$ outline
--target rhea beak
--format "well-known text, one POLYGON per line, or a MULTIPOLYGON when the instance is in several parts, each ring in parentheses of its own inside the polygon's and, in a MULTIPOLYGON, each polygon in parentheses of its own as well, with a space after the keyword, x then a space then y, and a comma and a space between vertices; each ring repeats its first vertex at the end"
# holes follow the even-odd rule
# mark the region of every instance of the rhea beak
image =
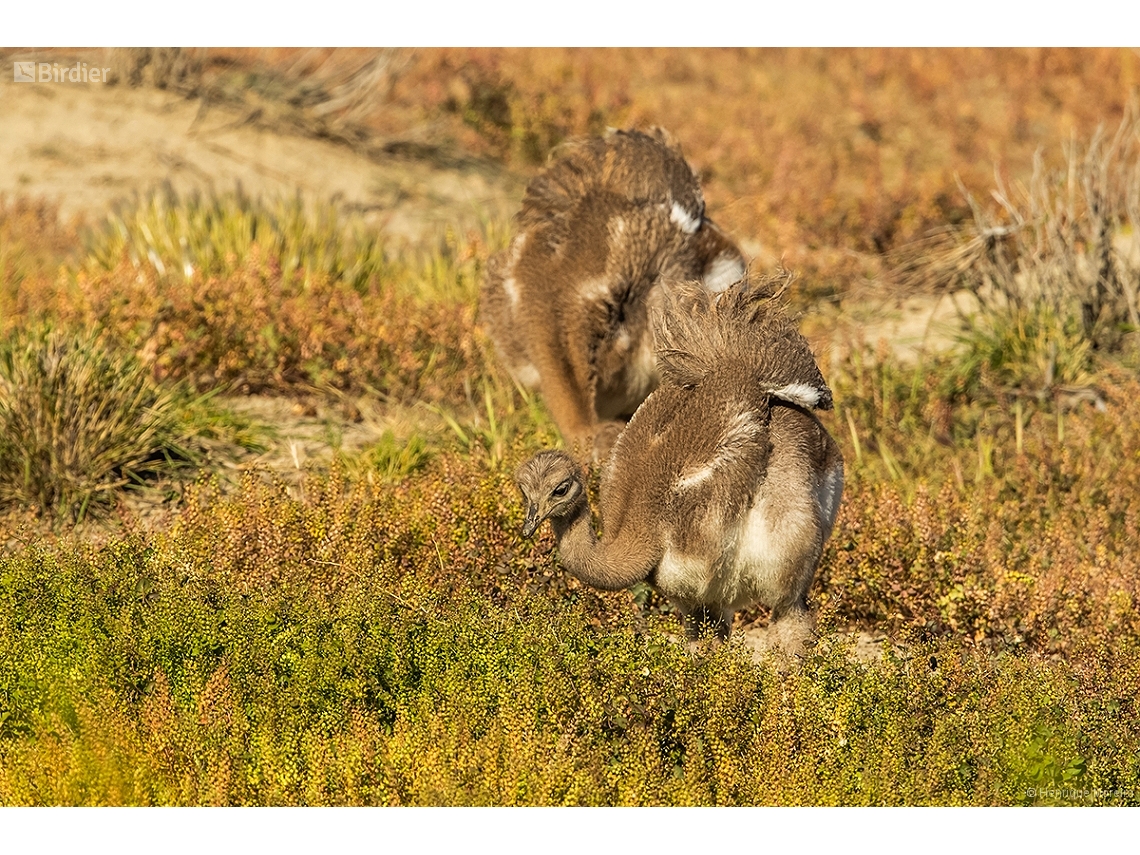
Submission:
POLYGON ((527 503, 526 516, 522 531, 524 537, 531 537, 535 532, 541 521, 539 517, 537 504, 527 503))

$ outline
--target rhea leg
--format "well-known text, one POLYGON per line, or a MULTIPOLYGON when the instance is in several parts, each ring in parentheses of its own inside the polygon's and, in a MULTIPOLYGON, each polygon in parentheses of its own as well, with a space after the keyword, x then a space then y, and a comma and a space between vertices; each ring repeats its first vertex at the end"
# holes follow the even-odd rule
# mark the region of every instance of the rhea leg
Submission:
POLYGON ((769 633, 772 644, 792 659, 801 659, 806 656, 807 650, 814 640, 815 630, 815 620, 807 607, 806 602, 799 602, 781 611, 773 610, 769 633))
POLYGON ((815 620, 808 607, 807 598, 822 552, 822 544, 802 556, 785 597, 773 605, 769 633, 772 643, 792 659, 801 659, 806 655, 807 649, 814 641, 815 631, 815 620))

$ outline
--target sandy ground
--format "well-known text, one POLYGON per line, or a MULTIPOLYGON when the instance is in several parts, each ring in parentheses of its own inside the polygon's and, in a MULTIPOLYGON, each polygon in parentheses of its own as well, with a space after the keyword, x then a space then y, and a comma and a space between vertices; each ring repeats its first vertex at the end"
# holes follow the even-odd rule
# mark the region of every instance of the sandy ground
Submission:
POLYGON ((219 105, 204 109, 202 101, 155 89, 78 83, 15 83, 9 62, 0 63, 0 194, 45 197, 58 201, 65 218, 78 214, 97 217, 119 200, 169 185, 179 192, 243 190, 251 195, 272 198, 300 193, 308 200, 335 199, 347 209, 362 212, 369 224, 396 239, 416 242, 432 238, 449 226, 464 231, 487 221, 503 221, 512 215, 522 194, 524 179, 485 162, 451 163, 444 167, 406 157, 362 156, 344 145, 260 127, 254 114, 219 105))

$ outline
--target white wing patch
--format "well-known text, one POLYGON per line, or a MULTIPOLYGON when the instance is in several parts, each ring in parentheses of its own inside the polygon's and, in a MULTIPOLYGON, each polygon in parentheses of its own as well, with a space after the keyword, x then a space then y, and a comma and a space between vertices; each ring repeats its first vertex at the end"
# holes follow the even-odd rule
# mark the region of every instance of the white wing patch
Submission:
POLYGON ((604 299, 610 296, 613 290, 613 285, 610 279, 603 276, 587 280, 581 283, 579 287, 579 297, 584 302, 593 302, 604 299))
POLYGON ((513 276, 505 276, 502 281, 503 289, 509 300, 512 308, 516 307, 519 302, 519 294, 517 284, 513 276))
POLYGON ((700 228, 701 220, 699 216, 695 217, 687 211, 677 202, 673 202, 670 212, 670 220, 680 228, 685 234, 693 234, 700 228))
POLYGON ((520 299, 518 284, 515 279, 513 273, 527 240, 528 235, 524 232, 517 235, 511 243, 508 265, 509 274, 504 276, 502 286, 510 302, 512 308, 517 307, 520 299))
POLYGON ((813 408, 819 403, 821 394, 819 389, 810 385, 802 383, 792 383, 770 391, 773 397, 793 403, 809 409, 813 408))
POLYGON ((702 466, 686 469, 674 483, 674 491, 678 492, 696 487, 714 475, 717 470, 733 462, 740 454, 744 447, 755 441, 757 433, 757 425, 750 412, 744 411, 734 416, 720 437, 712 457, 702 466))
POLYGON ((723 252, 717 257, 704 273, 702 280, 705 287, 710 293, 720 293, 724 291, 730 286, 744 277, 746 271, 743 261, 736 252, 723 252))
POLYGON ((624 235, 626 231, 627 226, 625 218, 619 215, 611 218, 608 222, 608 229, 611 245, 619 243, 624 235))
POLYGON ((515 370, 515 375, 520 384, 529 388, 538 388, 540 381, 540 374, 532 364, 528 363, 515 370))
POLYGON ((717 467, 716 462, 716 457, 713 461, 699 468, 687 470, 674 484, 674 490, 678 492, 690 489, 702 483, 709 478, 715 473, 717 467))

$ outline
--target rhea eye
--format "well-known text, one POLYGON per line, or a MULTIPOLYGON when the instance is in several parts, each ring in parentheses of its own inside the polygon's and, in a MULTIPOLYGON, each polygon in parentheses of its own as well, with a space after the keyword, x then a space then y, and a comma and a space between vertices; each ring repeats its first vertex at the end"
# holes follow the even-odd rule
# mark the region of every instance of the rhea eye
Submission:
POLYGON ((552 491, 552 496, 560 498, 566 495, 570 488, 570 482, 566 481, 561 484, 552 491))

